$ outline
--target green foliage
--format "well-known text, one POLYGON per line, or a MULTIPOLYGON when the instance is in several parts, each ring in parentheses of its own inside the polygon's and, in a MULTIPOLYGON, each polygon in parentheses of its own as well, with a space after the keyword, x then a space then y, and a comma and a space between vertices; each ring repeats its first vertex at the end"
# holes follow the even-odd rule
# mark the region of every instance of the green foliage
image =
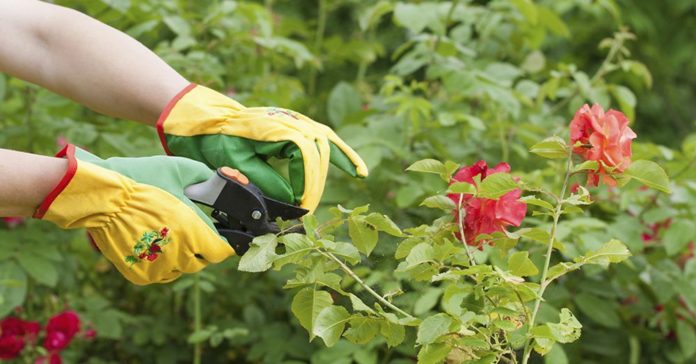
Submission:
MULTIPOLYGON (((164 286, 133 287, 87 245, 84 233, 61 231, 32 220, 12 229, 0 228, 3 251, 0 255, 0 314, 7 315, 20 305, 26 318, 46 317, 69 304, 98 332, 97 341, 69 350, 74 362, 188 362, 198 346, 204 362, 313 363, 443 362, 488 363, 523 360, 525 349, 546 355, 545 363, 584 362, 681 363, 695 360, 696 263, 690 258, 696 212, 696 138, 693 134, 693 37, 683 30, 693 23, 689 2, 588 1, 318 1, 201 1, 68 1, 58 2, 78 9, 136 37, 189 79, 220 90, 249 106, 272 105, 295 109, 333 127, 368 162, 370 177, 359 181, 333 173, 317 216, 302 221, 308 233, 258 237, 246 254, 164 286), (569 152, 567 126, 575 110, 587 101, 623 111, 640 137, 633 147, 633 165, 619 178, 620 188, 569 189, 573 182, 583 184, 586 171, 599 169, 598 162, 571 160, 567 184, 563 181, 569 152), (452 233, 459 229, 451 214, 457 206, 446 194, 463 194, 494 199, 521 187, 529 212, 522 228, 488 236, 494 244, 479 250, 461 244, 452 233), (510 163, 513 175, 496 173, 473 186, 467 183, 447 184, 458 167, 481 160, 510 163)), ((136 156, 162 153, 153 129, 104 117, 37 87, 0 74, 0 146, 44 154, 54 154, 59 135, 102 156, 136 156)))

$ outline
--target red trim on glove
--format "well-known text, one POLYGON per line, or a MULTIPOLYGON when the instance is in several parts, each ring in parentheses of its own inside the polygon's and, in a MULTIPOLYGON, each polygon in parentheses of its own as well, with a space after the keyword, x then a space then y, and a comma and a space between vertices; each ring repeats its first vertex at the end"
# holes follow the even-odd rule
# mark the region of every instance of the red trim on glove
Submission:
POLYGON ((70 182, 74 176, 77 170, 77 160, 75 157, 75 146, 71 144, 68 144, 54 156, 68 159, 68 165, 65 174, 56 186, 45 198, 33 215, 34 218, 41 219, 45 214, 55 199, 60 195, 70 182))
POLYGON ((194 83, 191 83, 178 93, 169 102, 164 109, 160 115, 156 124, 156 128, 162 145, 167 155, 173 155, 167 146, 165 134, 163 129, 165 120, 167 119, 171 111, 181 98, 187 94, 190 91, 198 85, 194 83))

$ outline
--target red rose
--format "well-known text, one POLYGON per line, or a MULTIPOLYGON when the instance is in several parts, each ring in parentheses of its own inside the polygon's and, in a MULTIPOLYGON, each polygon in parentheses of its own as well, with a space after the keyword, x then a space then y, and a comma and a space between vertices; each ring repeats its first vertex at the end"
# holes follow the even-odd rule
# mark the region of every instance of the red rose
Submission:
POLYGON ((150 253, 152 254, 147 255, 146 259, 149 261, 153 261, 157 259, 158 257, 159 256, 155 253, 150 253))
POLYGON ((168 235, 169 229, 166 227, 165 227, 161 229, 160 234, 162 237, 166 237, 168 235))
POLYGON ((595 104, 590 108, 586 103, 575 114, 570 124, 570 142, 574 146, 578 143, 582 145, 573 148, 573 152, 581 156, 586 160, 593 160, 599 162, 599 167, 597 171, 589 171, 587 185, 592 186, 597 186, 601 177, 605 184, 615 187, 616 181, 611 177, 611 173, 621 173, 630 165, 632 152, 631 147, 632 139, 638 137, 628 125, 629 121, 622 112, 614 110, 609 110, 605 113, 600 105, 595 104))
POLYGON ((80 320, 78 315, 72 311, 66 311, 54 316, 48 321, 46 328, 47 333, 44 342, 44 347, 50 351, 59 351, 66 347, 71 341, 74 336, 80 329, 80 320))
POLYGON ((138 259, 143 259, 149 254, 146 252, 141 253, 138 257, 140 258, 138 259))
MULTIPOLYGON (((498 231, 504 231, 506 226, 519 226, 526 215, 527 205, 519 200, 522 191, 516 188, 497 199, 477 198, 470 194, 449 194, 448 196, 458 207, 461 197, 461 207, 465 211, 463 231, 468 245, 477 246, 476 237, 481 234, 488 234, 498 231)), ((480 175, 480 180, 484 180, 487 176, 497 173, 509 173, 511 167, 506 163, 501 163, 493 168, 488 168, 487 163, 481 159, 473 165, 460 168, 449 183, 464 182, 477 186, 473 178, 480 175)), ((460 220, 459 209, 454 209, 454 215, 457 222, 460 220)), ((461 240, 461 234, 457 231, 456 236, 461 240)))
POLYGON ((37 358, 34 364, 62 364, 62 359, 60 355, 58 353, 54 352, 49 355, 50 356, 45 356, 37 358))
POLYGON ((38 322, 25 321, 15 317, 7 317, 0 322, 0 328, 1 332, 0 341, 0 359, 12 359, 19 355, 28 340, 30 342, 34 341, 40 329, 40 326, 38 322))
POLYGON ((90 340, 92 340, 96 338, 97 333, 95 329, 90 328, 84 332, 84 335, 85 339, 90 340))
POLYGON ((149 251, 152 253, 161 252, 161 247, 156 243, 154 243, 150 246, 149 251))
POLYGON ((8 360, 9 359, 13 359, 17 357, 25 346, 25 340, 20 336, 8 335, 7 337, 3 332, 3 336, 0 339, 0 359, 8 360))

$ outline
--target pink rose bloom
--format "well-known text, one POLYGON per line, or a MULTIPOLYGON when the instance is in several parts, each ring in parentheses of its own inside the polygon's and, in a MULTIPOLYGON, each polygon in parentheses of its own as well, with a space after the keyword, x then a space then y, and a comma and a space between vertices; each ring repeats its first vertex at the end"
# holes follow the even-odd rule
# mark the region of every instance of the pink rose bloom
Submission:
POLYGON ((573 146, 579 142, 581 146, 574 147, 573 152, 581 156, 586 160, 593 160, 599 162, 599 167, 597 171, 588 171, 587 186, 597 186, 601 177, 603 183, 615 187, 616 182, 610 175, 614 173, 620 173, 630 166, 632 153, 631 148, 632 139, 638 137, 628 125, 629 121, 623 113, 611 109, 605 112, 600 105, 595 104, 590 108, 586 103, 577 111, 570 124, 570 142, 573 146))
POLYGON ((2 219, 9 228, 13 228, 23 223, 25 219, 21 217, 3 217, 2 219))
MULTIPOLYGON (((481 234, 490 234, 497 231, 505 231, 505 226, 519 226, 526 215, 527 207, 525 203, 519 200, 521 196, 521 189, 515 189, 496 199, 479 198, 469 194, 462 195, 462 208, 465 212, 464 223, 464 236, 468 245, 477 246, 486 242, 476 242, 476 237, 481 234)), ((497 173, 509 173, 511 167, 506 163, 501 163, 492 168, 488 168, 486 161, 480 160, 473 165, 460 168, 449 183, 465 182, 475 186, 474 176, 479 176, 482 181, 488 176, 497 173)), ((461 194, 448 194, 448 197, 458 206, 461 194)), ((454 212, 455 220, 459 222, 459 209, 455 208, 454 212)), ((461 235, 458 231, 455 235, 461 240, 461 235)))

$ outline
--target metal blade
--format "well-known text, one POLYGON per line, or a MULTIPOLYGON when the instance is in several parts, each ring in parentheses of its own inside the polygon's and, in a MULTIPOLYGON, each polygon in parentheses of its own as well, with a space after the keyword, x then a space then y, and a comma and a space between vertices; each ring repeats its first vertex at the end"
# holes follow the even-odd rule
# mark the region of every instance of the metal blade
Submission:
POLYGON ((284 220, 291 220, 298 219, 308 213, 310 211, 303 208, 292 205, 278 201, 268 197, 263 197, 266 205, 269 218, 273 219, 280 218, 284 220))

